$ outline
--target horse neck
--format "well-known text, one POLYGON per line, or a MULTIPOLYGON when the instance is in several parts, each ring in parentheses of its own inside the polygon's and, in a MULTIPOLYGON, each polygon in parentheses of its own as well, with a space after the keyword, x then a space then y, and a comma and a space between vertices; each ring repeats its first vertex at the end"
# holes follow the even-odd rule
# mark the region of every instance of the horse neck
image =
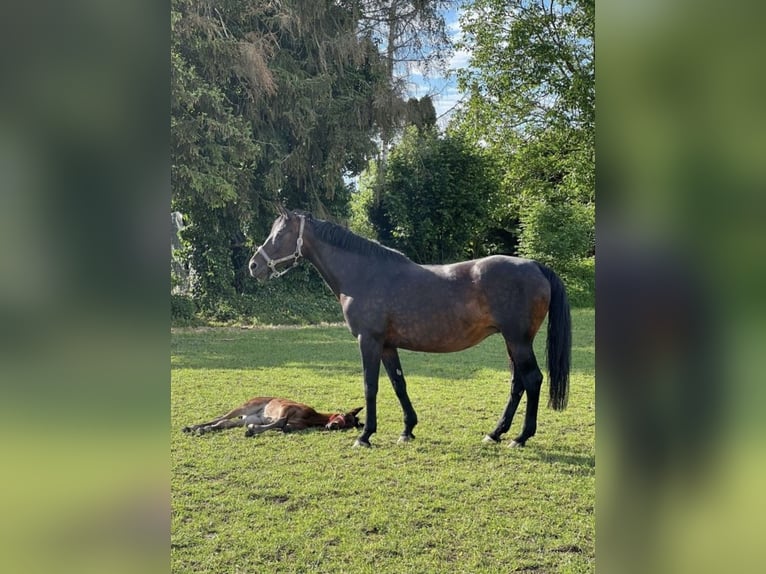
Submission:
POLYGON ((329 421, 332 415, 331 414, 321 413, 313 410, 310 412, 306 412, 304 415, 304 422, 309 426, 325 426, 329 421))
POLYGON ((357 271, 358 266, 353 264, 351 259, 361 257, 323 242, 311 231, 306 237, 304 253, 305 258, 312 263, 334 294, 338 297, 347 283, 357 271))

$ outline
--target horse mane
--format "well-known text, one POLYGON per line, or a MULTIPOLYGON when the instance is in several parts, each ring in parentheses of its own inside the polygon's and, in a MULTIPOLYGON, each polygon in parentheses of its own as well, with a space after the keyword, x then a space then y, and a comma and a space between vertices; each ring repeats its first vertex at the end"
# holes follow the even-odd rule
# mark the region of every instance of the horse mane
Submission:
POLYGON ((339 225, 324 220, 316 219, 309 213, 297 212, 311 222, 314 232, 319 239, 333 246, 361 255, 376 257, 387 261, 412 262, 409 258, 399 251, 382 245, 376 241, 362 237, 339 225))
POLYGON ((401 252, 382 245, 376 241, 362 237, 336 224, 326 221, 313 219, 313 230, 318 238, 327 243, 334 246, 357 254, 379 258, 385 260, 392 261, 409 262, 410 260, 401 252))

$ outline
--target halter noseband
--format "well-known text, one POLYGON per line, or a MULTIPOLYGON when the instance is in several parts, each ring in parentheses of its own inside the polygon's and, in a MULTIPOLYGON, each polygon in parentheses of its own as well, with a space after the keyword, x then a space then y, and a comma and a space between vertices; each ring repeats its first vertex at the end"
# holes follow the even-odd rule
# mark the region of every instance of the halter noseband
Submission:
POLYGON ((266 252, 262 245, 257 249, 255 255, 260 254, 265 260, 267 265, 271 271, 270 279, 279 277, 283 275, 293 268, 298 265, 299 260, 302 256, 303 235, 305 224, 305 216, 300 216, 300 227, 298 237, 296 241, 296 249, 294 253, 278 259, 272 259, 266 252), (289 260, 293 259, 293 264, 280 271, 276 271, 276 265, 289 260))
POLYGON ((330 416, 328 422, 325 426, 329 429, 334 422, 338 423, 339 428, 346 428, 346 420, 344 415, 340 413, 337 413, 330 416))

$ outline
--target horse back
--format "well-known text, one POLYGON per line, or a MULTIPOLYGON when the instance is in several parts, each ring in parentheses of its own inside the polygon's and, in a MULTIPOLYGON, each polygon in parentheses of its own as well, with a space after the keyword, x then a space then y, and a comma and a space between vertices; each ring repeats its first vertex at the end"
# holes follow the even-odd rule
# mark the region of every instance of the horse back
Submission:
POLYGON ((547 311, 551 288, 536 263, 530 260, 504 256, 492 256, 486 258, 445 265, 415 265, 381 283, 377 290, 381 293, 369 301, 364 319, 380 321, 385 344, 410 350, 432 352, 450 352, 462 350, 475 345, 491 334, 499 332, 510 333, 518 331, 534 335, 547 311))

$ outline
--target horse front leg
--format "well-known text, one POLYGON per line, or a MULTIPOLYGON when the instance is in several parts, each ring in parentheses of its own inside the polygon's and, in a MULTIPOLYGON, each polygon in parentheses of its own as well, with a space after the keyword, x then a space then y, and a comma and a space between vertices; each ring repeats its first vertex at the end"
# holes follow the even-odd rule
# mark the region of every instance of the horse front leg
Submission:
POLYGON ((399 439, 399 442, 407 442, 415 438, 412 431, 418 422, 417 416, 407 393, 406 387, 406 383, 403 373, 397 349, 393 347, 384 347, 382 355, 382 362, 394 389, 396 395, 401 405, 404 415, 404 429, 399 439))
POLYGON ((354 447, 371 447, 369 437, 377 431, 377 416, 376 405, 382 349, 382 343, 376 338, 369 335, 360 334, 358 338, 362 360, 364 379, 364 385, 366 416, 363 431, 354 443, 354 447))

